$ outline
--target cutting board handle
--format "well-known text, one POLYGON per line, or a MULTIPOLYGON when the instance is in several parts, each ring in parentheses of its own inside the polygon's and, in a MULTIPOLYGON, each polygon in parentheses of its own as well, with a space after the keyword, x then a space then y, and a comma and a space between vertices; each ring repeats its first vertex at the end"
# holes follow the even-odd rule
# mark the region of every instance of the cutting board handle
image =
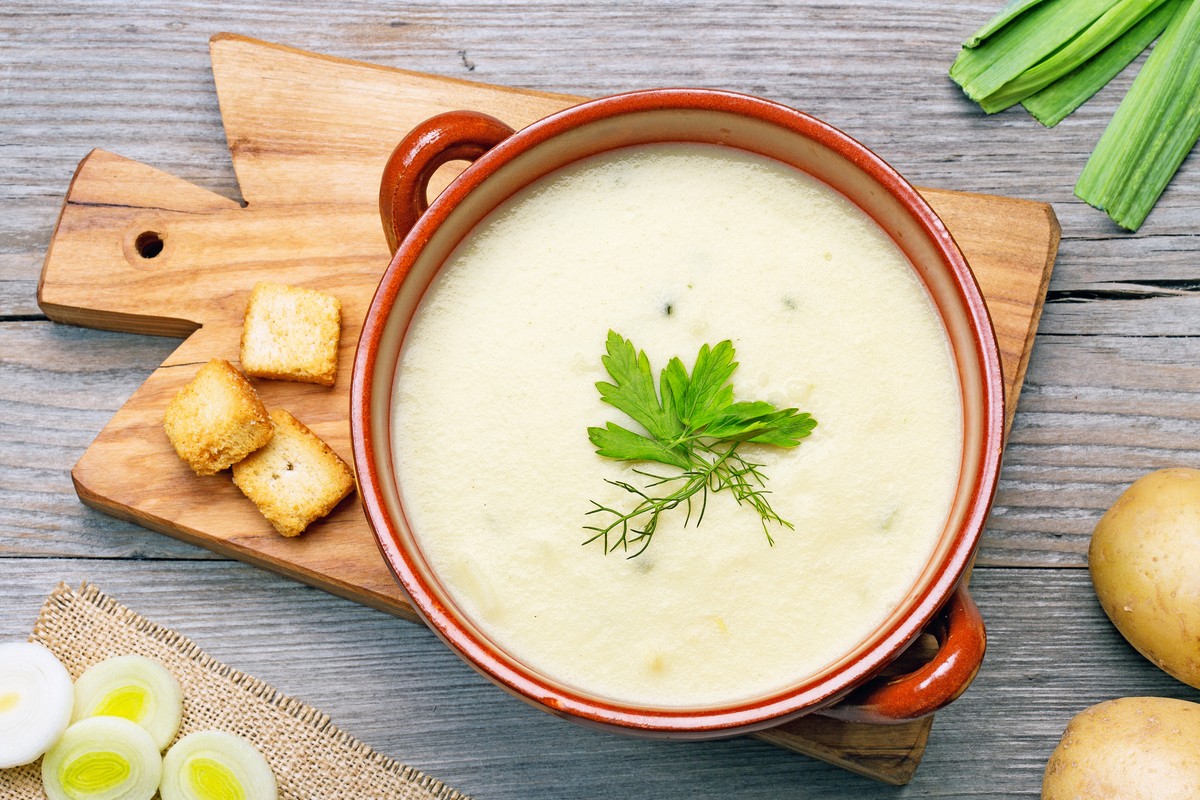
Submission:
POLYGON ((81 161, 71 182, 45 260, 38 288, 38 303, 47 316, 56 321, 118 331, 185 337, 202 325, 222 319, 220 304, 227 293, 231 257, 240 250, 230 245, 233 237, 250 238, 237 218, 242 209, 239 203, 169 174, 103 150, 94 150, 81 161))
POLYGON ((836 705, 820 713, 847 721, 892 724, 907 722, 933 713, 959 697, 971 683, 980 668, 986 646, 986 633, 981 613, 965 587, 960 585, 925 630, 939 640, 939 650, 927 663, 910 673, 896 677, 874 679, 854 691, 836 705))
POLYGON ((380 212, 389 247, 393 255, 402 241, 428 207, 428 189, 430 181, 439 167, 453 161, 474 161, 514 133, 512 128, 490 115, 472 111, 452 111, 435 116, 418 125, 394 148, 382 175, 379 199, 380 212))

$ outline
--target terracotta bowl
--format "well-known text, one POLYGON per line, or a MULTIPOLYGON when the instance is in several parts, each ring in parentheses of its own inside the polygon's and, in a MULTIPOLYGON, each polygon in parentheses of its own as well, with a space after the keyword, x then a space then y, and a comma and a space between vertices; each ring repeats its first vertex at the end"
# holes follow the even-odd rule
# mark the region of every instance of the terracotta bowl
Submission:
POLYGON ((363 505, 382 553, 418 612, 459 655, 501 686, 538 707, 580 721, 626 732, 682 738, 717 737, 772 726, 814 711, 860 721, 901 722, 929 714, 956 698, 972 680, 982 660, 985 636, 982 619, 962 583, 987 517, 1000 466, 1004 399, 998 349, 980 289, 946 227, 914 189, 879 157, 831 126, 790 108, 752 97, 708 90, 656 90, 609 97, 573 107, 516 132, 489 116, 460 111, 433 118, 413 131, 396 149, 383 176, 380 203, 386 234, 395 252, 367 314, 354 364, 351 395, 352 440, 363 505), (932 558, 904 601, 869 638, 817 676, 801 677, 787 690, 725 707, 669 710, 631 707, 584 694, 535 671, 505 653, 458 610, 427 563, 408 524, 393 468, 389 409, 399 353, 414 310, 447 256, 480 219, 518 190, 559 167, 613 148, 660 142, 701 142, 742 149, 788 163, 837 189, 870 215, 907 255, 935 303, 949 337, 960 378, 964 425, 961 472, 949 519, 932 558), (894 663, 922 633, 933 633, 939 644, 936 654, 898 677, 894 663), (439 166, 453 160, 474 161, 428 208, 425 198, 430 177, 439 166))

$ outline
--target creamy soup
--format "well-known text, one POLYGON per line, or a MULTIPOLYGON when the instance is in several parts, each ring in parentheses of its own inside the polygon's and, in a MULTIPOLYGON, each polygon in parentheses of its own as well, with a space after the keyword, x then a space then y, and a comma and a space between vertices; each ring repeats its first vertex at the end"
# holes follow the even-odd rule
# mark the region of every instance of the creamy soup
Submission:
POLYGON ((927 293, 894 243, 850 201, 805 174, 771 160, 715 145, 664 145, 635 147, 586 160, 544 177, 494 211, 456 249, 422 301, 402 349, 392 411, 395 464, 405 508, 420 546, 454 600, 503 650, 560 682, 614 701, 668 708, 717 706, 777 691, 821 671, 864 641, 904 599, 931 557, 953 500, 962 447, 961 402, 949 343, 927 293), (685 524, 683 509, 664 514, 650 546, 635 559, 605 552, 599 542, 584 546, 592 500, 628 509, 632 498, 605 479, 643 483, 628 464, 597 456, 585 429, 610 421, 641 430, 600 398, 595 382, 608 379, 600 360, 610 328, 646 352, 656 373, 675 355, 690 369, 700 346, 730 339, 736 349, 735 398, 800 408, 818 419, 817 429, 795 449, 742 446, 769 478, 770 503, 795 530, 771 526, 771 546, 756 513, 722 492, 710 495, 702 524, 685 524))

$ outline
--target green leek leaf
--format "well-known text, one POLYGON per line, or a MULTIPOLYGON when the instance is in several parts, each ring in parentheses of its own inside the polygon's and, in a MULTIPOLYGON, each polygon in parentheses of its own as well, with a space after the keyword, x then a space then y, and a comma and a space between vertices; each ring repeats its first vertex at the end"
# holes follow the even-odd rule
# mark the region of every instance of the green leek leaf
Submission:
POLYGON ((1046 0, 1011 0, 1001 11, 986 24, 972 35, 967 41, 963 43, 963 47, 973 49, 1031 8, 1046 0))
POLYGON ((1161 34, 1183 0, 1168 0, 1158 6, 1084 65, 1022 101, 1026 110, 1045 127, 1054 127, 1102 88, 1118 74, 1161 34))
POLYGON ((1030 9, 974 48, 963 48, 949 71, 951 77, 971 99, 979 102, 1062 48, 1115 5, 1118 0, 1048 0, 1030 9))
POLYGON ((1078 35, 1048 57, 1027 69, 995 91, 978 101, 986 113, 995 113, 1013 105, 1080 67, 1160 5, 1165 0, 1120 0, 1078 35))
POLYGON ((1138 229, 1186 156, 1200 137, 1200 0, 1188 0, 1178 10, 1144 65, 1090 157, 1075 187, 1076 196, 1107 213, 1117 224, 1130 230, 1138 229))

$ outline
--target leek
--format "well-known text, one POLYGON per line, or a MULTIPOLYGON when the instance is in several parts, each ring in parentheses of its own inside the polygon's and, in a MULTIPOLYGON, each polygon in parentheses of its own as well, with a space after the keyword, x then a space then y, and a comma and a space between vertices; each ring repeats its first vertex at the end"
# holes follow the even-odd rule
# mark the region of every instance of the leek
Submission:
POLYGON ((48 649, 38 644, 23 642, 0 643, 0 770, 31 763, 49 749, 62 735, 70 719, 74 700, 71 679, 65 667, 48 649))
POLYGON ((1056 52, 1086 29, 1116 4, 1116 0, 1054 0, 1034 5, 973 48, 962 48, 950 70, 950 75, 971 99, 980 102, 1020 75, 1056 52))
POLYGON ((163 772, 159 789, 162 800, 275 800, 277 796, 277 784, 268 762, 254 746, 236 735, 220 731, 203 731, 186 735, 168 751, 163 761, 163 772))
POLYGON ((1187 0, 1177 11, 1125 97, 1089 159, 1075 187, 1076 196, 1107 213, 1118 225, 1130 230, 1138 229, 1186 156, 1200 137, 1200 0, 1187 0))
POLYGON ((1023 99, 1022 106, 1045 127, 1054 127, 1102 88, 1118 74, 1161 34, 1183 0, 1168 0, 1156 7, 1136 24, 1084 65, 1034 94, 1023 99))
POLYGON ((145 728, 151 735, 160 751, 165 749, 178 732, 182 716, 182 693, 178 682, 170 672, 157 661, 139 655, 128 655, 107 659, 88 669, 75 684, 75 706, 72 722, 98 716, 112 716, 125 718, 145 728))
POLYGON ((50 800, 150 800, 157 789, 162 775, 162 757, 153 739, 143 728, 128 720, 119 717, 97 716, 72 724, 45 756, 42 763, 43 788, 50 800))
POLYGON ((1048 57, 1025 70, 996 90, 977 100, 986 113, 995 113, 1011 106, 1079 68, 1162 4, 1165 0, 1120 0, 1081 32, 1048 57))
POLYGON ((963 46, 969 49, 973 49, 977 47, 984 41, 1002 29, 1015 19, 1033 7, 1046 0, 1011 0, 1000 12, 966 41, 963 46))

